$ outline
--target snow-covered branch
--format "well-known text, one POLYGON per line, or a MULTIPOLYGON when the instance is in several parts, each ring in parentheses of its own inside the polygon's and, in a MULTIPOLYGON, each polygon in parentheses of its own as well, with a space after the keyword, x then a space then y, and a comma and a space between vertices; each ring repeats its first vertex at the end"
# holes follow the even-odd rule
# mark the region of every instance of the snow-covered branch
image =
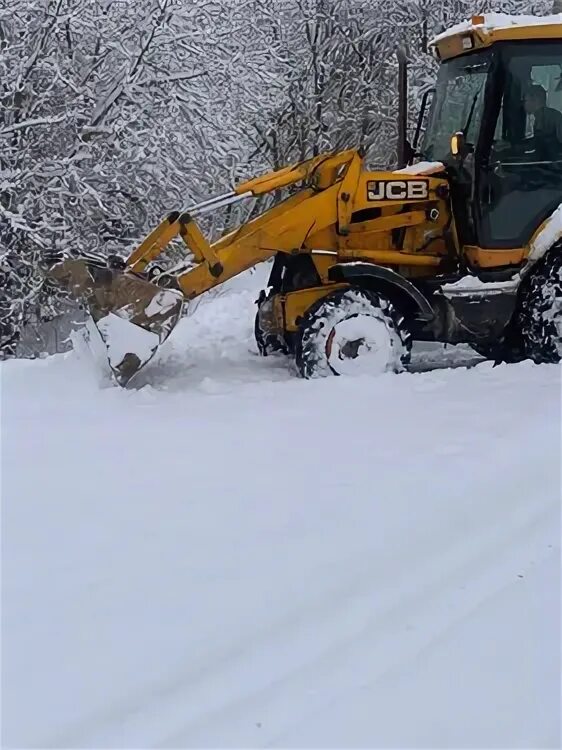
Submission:
POLYGON ((16 131, 38 126, 54 124, 61 122, 65 119, 66 115, 63 114, 58 116, 49 116, 30 119, 7 126, 0 130, 0 136, 8 134, 16 131))

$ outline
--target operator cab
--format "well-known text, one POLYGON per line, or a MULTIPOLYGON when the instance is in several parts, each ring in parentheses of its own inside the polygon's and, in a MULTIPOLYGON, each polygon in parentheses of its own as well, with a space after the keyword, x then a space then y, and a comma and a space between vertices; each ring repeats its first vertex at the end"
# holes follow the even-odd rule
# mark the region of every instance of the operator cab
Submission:
MULTIPOLYGON (((424 160, 444 162, 451 176, 452 197, 457 217, 457 229, 462 245, 489 250, 521 249, 529 243, 540 224, 562 203, 562 25, 549 24, 487 31, 481 17, 471 30, 434 40, 441 63, 426 130, 419 152, 424 160)), ((486 252, 486 261, 476 256, 475 265, 494 266, 494 253, 486 252)))

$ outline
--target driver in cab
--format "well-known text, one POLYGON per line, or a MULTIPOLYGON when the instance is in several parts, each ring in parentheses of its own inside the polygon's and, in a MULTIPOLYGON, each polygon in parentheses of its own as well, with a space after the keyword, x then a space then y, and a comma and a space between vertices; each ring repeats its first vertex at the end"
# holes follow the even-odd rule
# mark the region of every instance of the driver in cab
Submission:
POLYGON ((556 109, 547 106, 547 92, 541 85, 532 85, 526 92, 524 100, 525 112, 533 117, 533 137, 536 147, 551 153, 559 153, 562 149, 562 113, 556 109))

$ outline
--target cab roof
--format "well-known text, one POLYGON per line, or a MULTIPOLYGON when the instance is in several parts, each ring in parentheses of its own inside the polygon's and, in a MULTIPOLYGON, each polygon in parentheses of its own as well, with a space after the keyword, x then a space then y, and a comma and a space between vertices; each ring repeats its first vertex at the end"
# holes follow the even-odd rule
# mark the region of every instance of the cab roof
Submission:
POLYGON ((562 39, 562 13, 544 16, 522 15, 511 15, 496 13, 481 15, 475 15, 471 19, 451 27, 431 40, 430 45, 435 56, 440 60, 445 60, 463 54, 472 50, 488 47, 499 41, 554 39, 562 39))

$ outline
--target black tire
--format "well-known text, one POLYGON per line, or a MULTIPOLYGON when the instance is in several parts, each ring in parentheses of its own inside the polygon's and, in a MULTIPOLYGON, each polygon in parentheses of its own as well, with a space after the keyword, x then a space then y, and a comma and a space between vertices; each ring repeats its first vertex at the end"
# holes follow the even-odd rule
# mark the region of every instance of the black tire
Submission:
POLYGON ((562 245, 557 245, 542 259, 538 261, 529 278, 523 282, 518 303, 517 326, 521 336, 524 355, 538 364, 560 362, 562 358, 562 245))
POLYGON ((411 347, 411 336, 405 325, 404 319, 389 300, 374 292, 357 288, 336 291, 321 299, 308 310, 301 323, 296 346, 296 364, 299 373, 304 379, 346 374, 361 371, 373 374, 402 371, 409 362, 411 347))

